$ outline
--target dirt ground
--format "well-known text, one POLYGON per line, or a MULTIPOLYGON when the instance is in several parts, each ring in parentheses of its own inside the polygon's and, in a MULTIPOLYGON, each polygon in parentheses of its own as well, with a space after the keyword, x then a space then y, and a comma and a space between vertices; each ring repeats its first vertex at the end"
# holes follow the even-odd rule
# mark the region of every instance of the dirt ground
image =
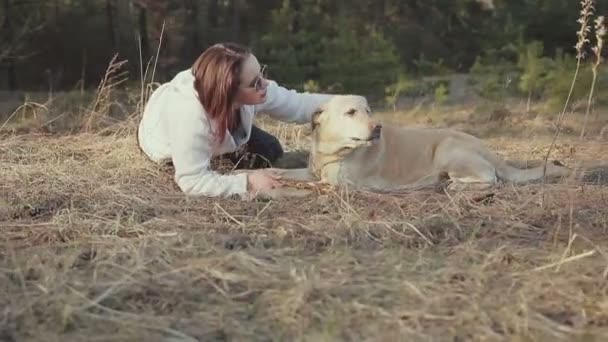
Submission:
MULTIPOLYGON (((251 202, 184 197, 173 182, 172 175, 147 161, 136 148, 132 122, 104 132, 49 136, 34 132, 15 134, 5 131, 0 142, 0 294, 0 341, 178 341, 606 341, 608 337, 608 186, 576 182, 499 187, 488 193, 454 193, 439 190, 391 196, 318 186, 316 195, 301 199, 251 202)), ((500 122, 462 122, 456 126, 481 135, 498 152, 513 159, 542 159, 551 141, 551 124, 514 119, 500 122)), ((581 160, 607 163, 608 142, 599 138, 582 142, 567 130, 559 139, 552 157, 570 166, 581 160)), ((284 141, 287 149, 307 147, 306 126, 262 124, 284 141)))

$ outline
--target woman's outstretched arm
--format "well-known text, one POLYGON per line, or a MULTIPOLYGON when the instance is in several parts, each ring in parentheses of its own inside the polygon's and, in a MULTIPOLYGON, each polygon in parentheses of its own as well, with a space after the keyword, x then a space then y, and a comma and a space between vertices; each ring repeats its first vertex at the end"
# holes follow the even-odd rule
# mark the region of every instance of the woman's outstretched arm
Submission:
POLYGON ((324 103, 330 100, 335 95, 327 94, 312 93, 304 92, 299 92, 295 90, 283 88, 274 81, 270 80, 268 82, 266 100, 265 102, 256 106, 256 111, 266 113, 274 118, 285 122, 306 123, 310 122, 312 114, 324 103))

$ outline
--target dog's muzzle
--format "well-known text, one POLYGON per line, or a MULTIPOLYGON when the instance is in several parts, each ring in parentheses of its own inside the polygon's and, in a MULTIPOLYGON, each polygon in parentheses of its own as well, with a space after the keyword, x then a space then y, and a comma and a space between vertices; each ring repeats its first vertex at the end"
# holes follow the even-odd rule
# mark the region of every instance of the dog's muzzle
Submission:
POLYGON ((380 138, 381 137, 382 125, 378 124, 374 126, 374 127, 372 130, 371 135, 369 140, 375 140, 380 138))
POLYGON ((355 138, 350 138, 351 140, 359 142, 372 142, 379 139, 381 136, 382 125, 378 124, 373 127, 371 132, 367 139, 355 138))

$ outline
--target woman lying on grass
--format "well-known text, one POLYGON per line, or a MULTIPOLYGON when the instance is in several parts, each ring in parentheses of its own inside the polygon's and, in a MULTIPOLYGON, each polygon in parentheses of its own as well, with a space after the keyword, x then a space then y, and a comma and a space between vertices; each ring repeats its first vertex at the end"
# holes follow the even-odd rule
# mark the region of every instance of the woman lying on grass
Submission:
POLYGON ((156 163, 168 162, 173 164, 175 181, 183 192, 190 195, 223 196, 253 194, 278 187, 280 177, 267 169, 260 169, 264 164, 253 165, 252 170, 243 173, 222 175, 210 169, 211 157, 226 155, 235 162, 240 157, 235 151, 245 144, 249 152, 259 155, 270 162, 277 160, 284 153, 277 138, 252 125, 255 112, 264 112, 279 120, 287 122, 306 123, 320 104, 330 99, 333 95, 301 93, 283 88, 273 81, 264 79, 262 67, 247 47, 232 43, 213 45, 202 53, 190 69, 178 73, 171 81, 164 84, 154 91, 146 105, 138 131, 139 145, 147 156, 156 163))

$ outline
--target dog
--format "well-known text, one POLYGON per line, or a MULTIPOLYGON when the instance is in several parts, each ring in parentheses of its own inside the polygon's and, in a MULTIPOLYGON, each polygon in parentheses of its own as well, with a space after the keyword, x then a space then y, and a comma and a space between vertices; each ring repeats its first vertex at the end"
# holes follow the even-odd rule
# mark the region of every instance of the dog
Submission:
POLYGON ((480 139, 460 131, 442 128, 415 128, 384 124, 375 119, 365 97, 354 95, 339 95, 334 97, 313 114, 311 119, 312 137, 311 149, 307 169, 273 169, 285 179, 304 181, 318 181, 336 186, 347 185, 357 189, 379 192, 405 191, 434 187, 447 177, 449 190, 475 189, 483 190, 500 183, 524 183, 541 179, 545 176, 552 177, 568 177, 572 171, 565 166, 549 163, 532 168, 520 169, 510 164, 485 146, 480 139))

